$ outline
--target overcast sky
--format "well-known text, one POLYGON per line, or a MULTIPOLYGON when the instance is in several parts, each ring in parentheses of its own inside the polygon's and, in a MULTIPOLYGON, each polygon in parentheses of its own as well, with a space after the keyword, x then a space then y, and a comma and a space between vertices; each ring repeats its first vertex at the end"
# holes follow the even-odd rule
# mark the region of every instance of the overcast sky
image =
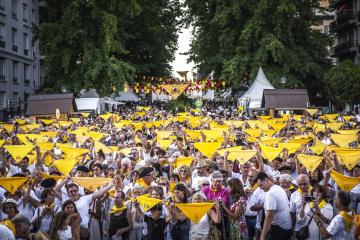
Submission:
POLYGON ((187 63, 187 56, 183 55, 180 55, 180 53, 183 53, 188 51, 190 46, 191 36, 192 36, 191 32, 191 28, 187 29, 182 29, 180 33, 179 32, 178 45, 178 50, 176 51, 175 58, 174 62, 171 64, 173 68, 175 78, 180 76, 175 72, 178 71, 183 71, 187 70, 189 71, 193 68, 194 64, 192 63, 187 63))

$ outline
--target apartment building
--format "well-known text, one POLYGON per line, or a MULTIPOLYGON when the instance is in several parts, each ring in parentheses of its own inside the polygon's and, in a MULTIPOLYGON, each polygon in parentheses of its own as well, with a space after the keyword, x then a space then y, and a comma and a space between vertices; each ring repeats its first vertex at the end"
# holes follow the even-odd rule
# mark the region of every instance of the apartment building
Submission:
POLYGON ((40 87, 40 63, 39 42, 33 40, 32 28, 39 23, 39 4, 37 0, 0 0, 0 119, 10 112, 15 113, 22 111, 26 108, 26 100, 32 93, 40 87))

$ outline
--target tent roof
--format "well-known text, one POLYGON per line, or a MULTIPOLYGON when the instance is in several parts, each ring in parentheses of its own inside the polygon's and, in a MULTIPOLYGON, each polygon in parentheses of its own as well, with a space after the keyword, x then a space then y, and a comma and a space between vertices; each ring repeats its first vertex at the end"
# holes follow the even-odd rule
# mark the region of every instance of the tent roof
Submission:
POLYGON ((76 106, 73 95, 72 93, 63 93, 61 94, 48 94, 36 95, 30 96, 28 100, 27 115, 44 115, 55 114, 56 109, 58 108, 59 109, 61 113, 68 113, 76 111, 76 106))
POLYGON ((80 90, 80 98, 98 98, 100 97, 96 90, 97 89, 93 89, 85 90, 87 89, 84 89, 80 90))
POLYGON ((261 105, 262 98, 264 89, 274 89, 274 88, 268 80, 265 75, 263 70, 260 66, 256 77, 253 83, 247 91, 243 94, 241 98, 244 98, 249 97, 251 101, 249 107, 252 108, 259 108, 261 105))
POLYGON ((128 102, 138 102, 139 100, 138 96, 135 93, 131 92, 126 92, 122 91, 118 93, 118 95, 113 98, 117 101, 128 102))
POLYGON ((306 89, 265 89, 263 95, 264 95, 261 106, 265 108, 284 109, 305 109, 307 108, 309 104, 309 100, 308 93, 306 89))
POLYGON ((92 110, 96 111, 98 107, 99 102, 99 98, 76 98, 75 100, 77 107, 78 111, 92 110))

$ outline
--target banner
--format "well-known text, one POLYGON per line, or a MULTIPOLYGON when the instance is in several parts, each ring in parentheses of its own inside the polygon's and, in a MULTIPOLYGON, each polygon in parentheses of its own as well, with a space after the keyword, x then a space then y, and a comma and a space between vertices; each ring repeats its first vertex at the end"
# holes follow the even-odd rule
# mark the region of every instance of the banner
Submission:
POLYGON ((165 84, 167 85, 162 85, 162 87, 166 92, 172 96, 172 100, 175 100, 185 91, 189 84, 165 84))

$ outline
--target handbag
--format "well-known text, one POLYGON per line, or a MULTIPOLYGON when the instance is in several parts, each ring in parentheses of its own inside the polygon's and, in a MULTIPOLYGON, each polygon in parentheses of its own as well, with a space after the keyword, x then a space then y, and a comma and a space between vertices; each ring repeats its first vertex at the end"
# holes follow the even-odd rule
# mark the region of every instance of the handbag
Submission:
POLYGON ((295 232, 295 235, 296 239, 300 240, 304 240, 308 238, 309 236, 309 224, 311 223, 313 216, 311 216, 311 217, 307 224, 299 230, 300 231, 295 232))
POLYGON ((210 217, 209 221, 210 219, 210 224, 209 237, 208 235, 209 240, 220 240, 222 239, 220 230, 219 230, 215 224, 210 217))

